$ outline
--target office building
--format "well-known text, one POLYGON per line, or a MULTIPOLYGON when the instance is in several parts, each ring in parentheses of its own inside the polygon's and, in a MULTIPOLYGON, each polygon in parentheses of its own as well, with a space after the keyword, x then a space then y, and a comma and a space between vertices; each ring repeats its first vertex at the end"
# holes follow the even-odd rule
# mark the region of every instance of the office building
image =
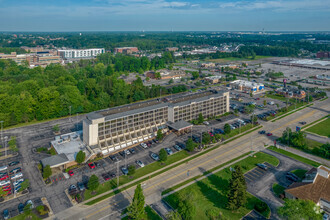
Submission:
POLYGON ((58 55, 62 57, 64 59, 74 59, 91 58, 95 57, 99 54, 105 53, 105 49, 103 48, 94 48, 92 49, 70 49, 58 50, 58 55))
POLYGON ((139 52, 138 48, 136 47, 121 47, 119 48, 115 48, 115 51, 113 52, 117 53, 130 54, 139 52))
POLYGON ((168 131, 167 122, 175 123, 180 121, 184 121, 188 122, 194 119, 197 119, 200 113, 206 118, 212 117, 223 114, 229 111, 229 92, 207 91, 207 92, 192 94, 184 94, 172 99, 168 98, 150 100, 146 101, 117 107, 88 114, 86 119, 83 122, 83 140, 88 145, 96 152, 101 152, 105 155, 127 147, 132 146, 156 136, 157 131, 160 129, 164 132, 168 131))

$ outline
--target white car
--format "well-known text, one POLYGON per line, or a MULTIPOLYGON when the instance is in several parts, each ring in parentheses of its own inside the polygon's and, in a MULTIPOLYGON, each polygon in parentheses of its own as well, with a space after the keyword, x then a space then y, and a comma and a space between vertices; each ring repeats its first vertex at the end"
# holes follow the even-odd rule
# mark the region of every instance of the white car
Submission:
POLYGON ((144 148, 147 148, 148 147, 147 144, 143 143, 139 144, 144 148))
POLYGON ((206 125, 209 125, 209 122, 206 121, 202 122, 206 125))
POLYGON ((14 182, 13 183, 14 187, 18 186, 19 185, 23 182, 24 182, 24 179, 19 179, 14 182))
POLYGON ((16 179, 21 177, 24 175, 22 173, 19 173, 15 174, 15 175, 10 178, 12 179, 16 179))
POLYGON ((10 184, 10 181, 8 180, 6 181, 4 181, 0 182, 0 186, 4 186, 5 185, 10 184))
POLYGON ((139 160, 136 161, 136 162, 140 167, 144 167, 145 166, 143 162, 139 160))
POLYGON ((126 150, 124 151, 126 155, 130 155, 131 154, 129 150, 126 150))
POLYGON ((8 167, 6 166, 1 166, 0 169, 0 171, 7 170, 8 167))

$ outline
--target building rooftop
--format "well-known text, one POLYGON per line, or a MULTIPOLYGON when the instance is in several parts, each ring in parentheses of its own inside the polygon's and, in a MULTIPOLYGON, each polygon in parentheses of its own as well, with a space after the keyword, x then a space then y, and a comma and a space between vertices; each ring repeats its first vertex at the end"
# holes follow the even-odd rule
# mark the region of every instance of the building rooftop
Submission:
POLYGON ((177 131, 179 131, 183 129, 189 128, 193 126, 192 124, 183 120, 179 120, 181 121, 178 121, 174 123, 169 121, 168 123, 167 121, 167 125, 171 128, 177 131))
POLYGON ((169 96, 145 101, 129 104, 111 108, 94 112, 87 114, 87 118, 90 120, 96 120, 101 118, 105 118, 105 122, 116 118, 124 117, 130 115, 136 114, 154 109, 161 108, 171 105, 173 106, 182 105, 186 105, 192 102, 196 102, 208 99, 212 97, 220 96, 216 93, 224 94, 221 92, 217 92, 208 91, 204 92, 196 93, 192 94, 188 93, 181 94, 177 96, 169 96))
MULTIPOLYGON (((330 169, 326 167, 322 166, 319 166, 315 175, 313 181, 305 182, 300 182, 294 183, 288 187, 285 191, 296 197, 296 198, 308 200, 312 200, 313 202, 317 203, 322 199, 328 201, 330 201, 330 169)), ((315 168, 312 172, 308 173, 311 174, 315 172, 315 168)))
POLYGON ((90 153, 86 148, 86 144, 82 141, 82 131, 76 131, 78 132, 74 132, 54 137, 56 138, 51 143, 54 148, 59 155, 62 154, 66 155, 68 161, 74 161, 77 153, 81 150, 85 152, 87 158, 89 157, 90 153))
POLYGON ((65 154, 63 153, 61 154, 59 154, 48 157, 41 160, 41 162, 43 166, 44 167, 48 165, 52 168, 52 167, 56 167, 64 164, 68 162, 69 162, 69 160, 65 154))
POLYGON ((248 87, 263 86, 265 85, 261 83, 252 82, 243 80, 234 80, 236 81, 232 81, 231 84, 237 84, 242 85, 248 87))

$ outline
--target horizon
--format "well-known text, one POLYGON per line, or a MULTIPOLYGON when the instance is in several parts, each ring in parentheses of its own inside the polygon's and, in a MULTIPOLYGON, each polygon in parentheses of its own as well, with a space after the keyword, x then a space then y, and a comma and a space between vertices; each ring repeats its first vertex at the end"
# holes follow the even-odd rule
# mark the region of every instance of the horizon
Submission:
POLYGON ((95 32, 110 31, 172 31, 222 31, 226 32, 247 31, 262 31, 263 29, 267 32, 296 31, 330 31, 328 23, 330 19, 330 0, 289 0, 285 1, 279 0, 270 0, 266 1, 252 0, 243 1, 237 0, 223 0, 219 1, 207 0, 172 1, 166 0, 85 0, 77 2, 73 0, 44 1, 40 0, 23 0, 19 3, 8 0, 0 0, 0 20, 5 21, 0 24, 0 31, 11 32, 80 32, 91 31, 95 32))

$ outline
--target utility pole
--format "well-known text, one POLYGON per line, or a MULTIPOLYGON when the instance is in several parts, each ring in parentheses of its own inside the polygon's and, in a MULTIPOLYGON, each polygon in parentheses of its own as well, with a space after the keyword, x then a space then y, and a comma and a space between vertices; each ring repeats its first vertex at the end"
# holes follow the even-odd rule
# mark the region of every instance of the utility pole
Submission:
POLYGON ((116 162, 117 166, 117 187, 119 187, 119 162, 121 161, 118 161, 116 162))
POLYGON ((69 119, 71 123, 71 106, 70 104, 69 109, 70 119, 69 119))

